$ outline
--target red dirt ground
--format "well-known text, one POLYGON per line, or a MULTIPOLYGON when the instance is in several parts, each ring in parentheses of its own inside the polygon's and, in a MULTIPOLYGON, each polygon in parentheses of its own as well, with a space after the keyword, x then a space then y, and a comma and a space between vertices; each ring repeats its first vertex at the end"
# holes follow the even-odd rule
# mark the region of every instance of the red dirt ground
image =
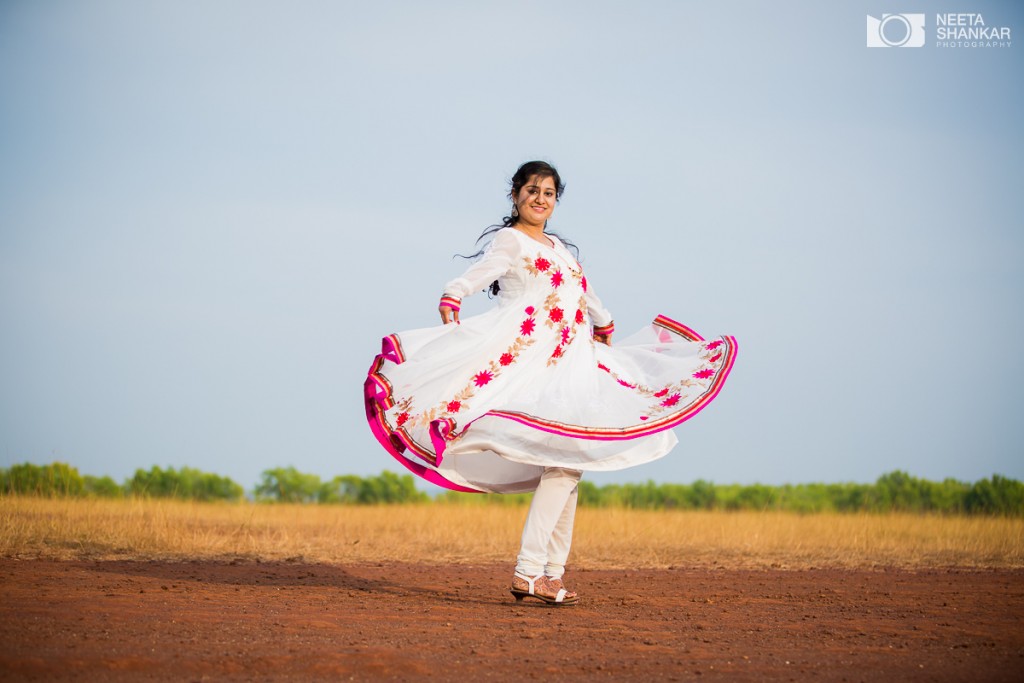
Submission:
POLYGON ((516 603, 507 592, 511 568, 396 564, 345 566, 250 562, 30 561, 0 559, 0 680, 419 680, 450 681, 551 679, 785 681, 1024 681, 1024 571, 852 571, 844 570, 758 571, 712 570, 576 571, 565 578, 583 597, 578 606, 555 608, 532 602, 516 603))

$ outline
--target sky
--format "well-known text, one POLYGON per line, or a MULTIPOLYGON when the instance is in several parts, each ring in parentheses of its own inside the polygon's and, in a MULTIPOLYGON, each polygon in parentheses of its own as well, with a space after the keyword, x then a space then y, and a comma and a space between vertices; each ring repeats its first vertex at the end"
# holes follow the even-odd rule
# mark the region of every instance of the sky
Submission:
MULTIPOLYGON (((732 334, 740 341, 736 365, 716 403, 676 430, 681 444, 655 464, 588 477, 599 484, 642 481, 739 483, 868 482, 899 468, 921 478, 975 480, 997 474, 1024 480, 1024 359, 1015 349, 1024 334, 1023 43, 1006 46, 944 47, 936 45, 936 13, 976 13, 1024 42, 1024 5, 1007 2, 667 2, 265 2, 11 1, 0 3, 0 464, 68 462, 84 473, 125 479, 138 468, 188 466, 228 476, 250 489, 266 469, 288 466, 323 476, 405 471, 380 448, 365 424, 361 384, 385 334, 435 325, 441 286, 461 272, 480 232, 508 213, 508 180, 521 162, 537 158, 555 163, 568 186, 550 226, 580 246, 583 264, 624 337, 662 313, 707 335, 732 334), (919 48, 867 48, 866 16, 925 12, 925 43, 919 48)), ((463 316, 481 312, 493 303, 483 293, 464 302, 463 316)))

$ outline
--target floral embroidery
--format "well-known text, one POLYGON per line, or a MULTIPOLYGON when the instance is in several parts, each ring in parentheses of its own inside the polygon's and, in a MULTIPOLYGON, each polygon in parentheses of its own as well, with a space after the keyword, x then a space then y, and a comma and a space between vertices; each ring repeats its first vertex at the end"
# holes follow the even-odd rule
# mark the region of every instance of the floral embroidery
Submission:
MULTIPOLYGON (((655 400, 647 409, 647 414, 638 416, 641 421, 649 420, 650 416, 670 410, 678 410, 681 404, 686 405, 689 400, 690 388, 707 388, 707 382, 694 380, 708 380, 715 376, 721 367, 724 356, 723 351, 713 354, 706 352, 701 356, 705 366, 692 373, 692 378, 686 378, 657 390, 641 385, 632 383, 621 377, 614 371, 602 363, 598 362, 596 367, 609 373, 621 386, 631 389, 644 396, 650 397, 655 400)), ((706 345, 705 350, 713 350, 725 343, 721 340, 717 340, 706 345)))
POLYGON ((396 423, 398 427, 401 427, 407 423, 412 417, 413 404, 412 398, 404 398, 397 402, 396 405, 398 412, 396 416, 396 423))
POLYGON ((663 406, 670 407, 676 405, 679 401, 681 397, 681 394, 677 392, 660 403, 663 406))
MULTIPOLYGON (((567 320, 566 310, 561 305, 561 300, 557 292, 558 288, 566 282, 566 276, 561 267, 545 258, 540 254, 533 258, 523 256, 524 268, 532 275, 536 277, 550 270, 549 275, 552 290, 545 299, 543 307, 547 314, 544 324, 553 330, 558 330, 561 336, 560 342, 549 357, 548 365, 554 364, 563 354, 564 348, 575 339, 576 327, 586 319, 586 296, 580 296, 578 309, 573 316, 570 326, 562 324, 567 320)), ((585 278, 577 263, 575 268, 568 262, 569 274, 580 282, 585 292, 585 278)), ((535 329, 532 321, 523 323, 520 330, 523 335, 530 335, 535 329)), ((532 318, 534 312, 531 306, 526 312, 532 318)))
MULTIPOLYGON (((533 258, 526 256, 522 256, 524 267, 532 276, 540 276, 540 274, 548 272, 554 264, 539 254, 533 258)), ((569 273, 573 278, 579 281, 584 292, 587 290, 586 279, 583 274, 582 269, 577 262, 573 268, 573 261, 567 261, 564 265, 568 267, 569 273)), ((550 273, 551 285, 554 289, 565 283, 565 275, 562 268, 558 268, 555 272, 550 273)))
MULTIPOLYGON (((546 363, 550 366, 558 362, 575 339, 579 326, 587 321, 587 305, 585 295, 580 295, 575 309, 565 305, 559 295, 570 276, 586 293, 587 283, 581 267, 570 259, 564 260, 550 259, 537 252, 534 257, 522 256, 522 268, 533 277, 545 277, 550 289, 541 305, 531 305, 524 308, 525 316, 520 323, 519 334, 508 348, 471 375, 463 389, 445 398, 430 408, 417 412, 412 409, 413 397, 407 397, 397 404, 400 412, 395 418, 400 426, 407 428, 412 426, 427 427, 436 419, 449 420, 453 439, 457 436, 455 421, 450 416, 471 410, 469 403, 478 391, 494 382, 505 369, 515 364, 522 351, 540 339, 550 339, 547 335, 537 335, 538 316, 551 331, 557 344, 552 350, 546 363)), ((606 367, 601 367, 607 372, 612 372, 606 367)), ((625 382, 631 389, 635 386, 625 382)))
MULTIPOLYGON (((472 375, 466 386, 452 397, 444 399, 434 407, 423 411, 413 418, 407 413, 405 418, 398 417, 400 426, 411 420, 417 426, 426 427, 435 419, 451 419, 444 417, 469 409, 468 401, 474 397, 476 390, 488 384, 500 375, 502 370, 515 362, 523 349, 535 343, 535 339, 528 337, 535 328, 535 319, 531 316, 535 309, 531 306, 526 309, 528 316, 521 324, 521 335, 495 360, 490 361, 487 368, 472 375)), ((398 405, 400 410, 411 411, 412 397, 403 399, 398 405)))
POLYGON ((575 339, 580 322, 586 319, 585 311, 586 307, 585 297, 581 296, 578 301, 578 307, 576 313, 568 324, 563 324, 558 328, 559 323, 563 323, 567 318, 563 309, 555 305, 559 300, 556 294, 552 292, 544 306, 549 311, 549 318, 545 323, 550 327, 559 329, 560 337, 560 342, 553 351, 548 360, 548 365, 554 365, 564 354, 565 350, 575 339))

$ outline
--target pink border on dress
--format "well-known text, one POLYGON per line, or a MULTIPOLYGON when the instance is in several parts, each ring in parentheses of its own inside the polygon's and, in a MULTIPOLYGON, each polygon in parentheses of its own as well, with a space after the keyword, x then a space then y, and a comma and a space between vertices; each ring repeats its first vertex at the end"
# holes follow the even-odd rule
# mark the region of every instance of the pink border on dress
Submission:
MULTIPOLYGON (((391 438, 383 412, 383 407, 389 398, 378 393, 379 384, 371 375, 364 384, 365 406, 369 425, 372 432, 382 447, 400 463, 413 473, 430 482, 447 489, 463 492, 480 493, 478 490, 458 485, 448 480, 434 470, 426 466, 408 459, 400 452, 391 438)), ((378 356, 375 365, 383 363, 383 356, 378 356)))
POLYGON ((663 315, 658 315, 652 324, 659 326, 676 333, 690 341, 704 341, 703 337, 695 331, 688 327, 663 315))

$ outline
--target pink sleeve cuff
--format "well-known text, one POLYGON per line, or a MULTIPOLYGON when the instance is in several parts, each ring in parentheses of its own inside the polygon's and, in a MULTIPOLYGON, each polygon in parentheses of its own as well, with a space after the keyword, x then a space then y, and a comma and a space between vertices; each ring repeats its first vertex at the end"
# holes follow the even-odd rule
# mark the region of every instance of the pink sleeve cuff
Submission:
POLYGON ((614 323, 613 321, 604 326, 594 326, 593 331, 595 335, 611 335, 614 331, 614 323))
POLYGON ((441 297, 439 306, 443 307, 447 307, 455 311, 459 311, 461 308, 461 299, 445 295, 441 297))

